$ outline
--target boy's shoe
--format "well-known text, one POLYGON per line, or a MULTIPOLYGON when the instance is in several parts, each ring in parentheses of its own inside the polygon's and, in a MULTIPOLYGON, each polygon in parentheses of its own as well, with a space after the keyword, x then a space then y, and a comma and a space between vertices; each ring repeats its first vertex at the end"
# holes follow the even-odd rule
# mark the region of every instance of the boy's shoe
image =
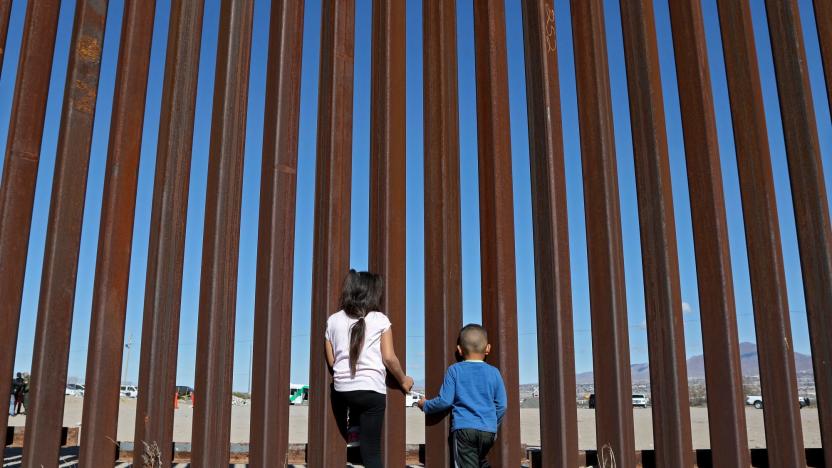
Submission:
POLYGON ((348 448, 360 446, 360 442, 359 438, 360 432, 360 426, 352 426, 348 428, 347 437, 347 446, 348 448))

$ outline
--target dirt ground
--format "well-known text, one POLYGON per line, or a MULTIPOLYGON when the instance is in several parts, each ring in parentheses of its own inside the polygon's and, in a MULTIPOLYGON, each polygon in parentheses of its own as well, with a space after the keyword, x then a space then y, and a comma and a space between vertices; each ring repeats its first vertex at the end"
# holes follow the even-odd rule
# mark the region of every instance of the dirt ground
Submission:
MULTIPOLYGON (((634 415, 636 449, 653 449, 651 409, 635 408, 634 415)), ((528 445, 540 445, 539 414, 538 408, 521 408, 521 440, 528 445)), ((246 443, 249 439, 250 406, 232 406, 231 443, 246 443)), ((710 448, 707 408, 691 408, 692 431, 694 448, 710 448)), ((578 408, 579 446, 580 450, 595 449, 595 431, 594 410, 578 408)), ((307 443, 308 406, 290 406, 290 443, 307 443)), ((129 441, 133 439, 135 421, 136 399, 122 398, 120 406, 118 440, 129 441)), ((193 409, 189 403, 181 403, 175 414, 174 425, 174 438, 176 442, 189 442, 191 438, 191 427, 193 419, 193 409)), ((746 410, 749 444, 751 448, 766 447, 762 411, 749 407, 746 410)), ((817 409, 813 407, 801 410, 805 447, 820 447, 820 436, 817 409)), ((424 443, 424 417, 417 408, 407 408, 407 444, 424 443)), ((64 426, 73 427, 80 426, 83 400, 77 397, 66 397, 66 407, 64 417, 64 426)), ((25 426, 25 415, 10 418, 10 426, 25 426)))

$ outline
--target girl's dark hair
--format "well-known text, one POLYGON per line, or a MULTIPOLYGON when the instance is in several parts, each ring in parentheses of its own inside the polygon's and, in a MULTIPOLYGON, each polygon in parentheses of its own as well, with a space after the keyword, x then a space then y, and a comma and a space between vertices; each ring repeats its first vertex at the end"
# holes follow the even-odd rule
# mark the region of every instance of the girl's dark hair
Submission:
POLYGON ((350 339, 349 362, 351 374, 355 375, 358 360, 363 347, 366 327, 364 318, 369 312, 380 311, 383 291, 383 281, 380 275, 368 272, 357 272, 351 269, 344 281, 340 302, 340 308, 351 318, 358 320, 351 328, 350 339))

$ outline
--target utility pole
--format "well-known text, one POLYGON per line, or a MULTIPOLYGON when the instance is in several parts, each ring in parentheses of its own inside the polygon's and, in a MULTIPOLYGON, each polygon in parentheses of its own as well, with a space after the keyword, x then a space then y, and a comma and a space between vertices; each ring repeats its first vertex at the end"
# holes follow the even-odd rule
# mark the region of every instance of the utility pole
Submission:
POLYGON ((125 384, 125 378, 129 376, 130 354, 131 349, 133 344, 133 334, 132 331, 128 340, 125 344, 126 352, 126 363, 124 367, 124 372, 123 372, 121 381, 122 385, 125 384))

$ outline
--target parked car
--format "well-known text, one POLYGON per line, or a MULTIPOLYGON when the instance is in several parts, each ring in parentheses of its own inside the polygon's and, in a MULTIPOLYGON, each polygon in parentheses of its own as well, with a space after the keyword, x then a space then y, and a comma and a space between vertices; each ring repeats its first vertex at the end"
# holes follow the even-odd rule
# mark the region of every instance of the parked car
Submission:
POLYGON ((120 396, 130 398, 137 398, 138 390, 136 386, 132 385, 122 385, 120 388, 120 396))
MULTIPOLYGON (((746 405, 751 405, 758 409, 762 409, 763 405, 762 396, 758 395, 749 395, 746 399, 746 405)), ((802 408, 810 406, 811 400, 807 397, 798 397, 799 408, 803 409, 802 408)))
POLYGON ((84 394, 84 386, 79 384, 66 384, 65 395, 72 396, 82 397, 84 394))
POLYGON ((645 408, 647 407, 649 403, 649 399, 643 394, 633 394, 632 397, 632 405, 635 407, 640 407, 645 408))
MULTIPOLYGON (((636 407, 640 407, 645 408, 649 405, 649 399, 646 395, 642 394, 632 394, 632 405, 636 407)), ((596 405, 596 398, 595 394, 590 394, 588 401, 588 408, 594 409, 596 405)))
POLYGON ((406 407, 416 407, 419 400, 425 396, 421 393, 415 392, 411 392, 406 395, 405 402, 406 407))

